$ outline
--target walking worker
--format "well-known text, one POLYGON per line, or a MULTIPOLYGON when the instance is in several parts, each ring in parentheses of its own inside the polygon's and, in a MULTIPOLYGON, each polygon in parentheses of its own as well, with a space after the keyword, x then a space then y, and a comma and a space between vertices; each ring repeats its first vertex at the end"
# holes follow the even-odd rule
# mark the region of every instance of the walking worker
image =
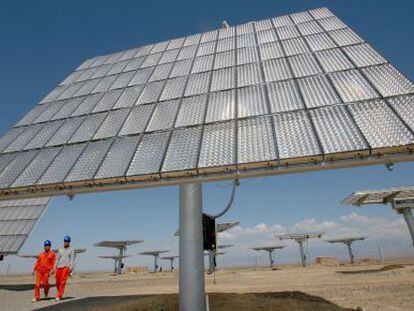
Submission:
POLYGON ((67 280, 73 268, 74 264, 75 253, 74 249, 70 246, 71 240, 70 236, 64 236, 64 242, 63 247, 58 250, 57 254, 56 277, 56 285, 58 293, 55 298, 56 301, 61 301, 65 288, 67 280))
POLYGON ((49 275, 54 273, 54 269, 55 265, 56 257, 55 253, 51 251, 51 241, 47 240, 44 243, 44 251, 41 253, 39 255, 33 269, 33 274, 37 273, 36 274, 36 280, 33 302, 40 300, 40 287, 43 286, 45 298, 49 297, 48 296, 49 290, 49 275))

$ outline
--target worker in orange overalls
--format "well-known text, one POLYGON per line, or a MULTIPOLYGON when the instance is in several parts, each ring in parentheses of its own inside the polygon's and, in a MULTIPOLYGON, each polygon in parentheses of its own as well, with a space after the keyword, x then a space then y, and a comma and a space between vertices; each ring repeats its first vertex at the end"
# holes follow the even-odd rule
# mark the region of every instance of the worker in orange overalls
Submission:
POLYGON ((54 274, 54 269, 56 258, 55 253, 51 251, 51 243, 48 239, 44 243, 44 251, 38 257, 33 269, 33 274, 37 273, 36 280, 34 298, 31 300, 34 302, 40 300, 40 288, 43 284, 45 298, 49 297, 48 296, 49 290, 49 277, 50 273, 54 274))
POLYGON ((63 247, 58 250, 57 255, 56 284, 58 292, 55 298, 55 301, 61 301, 65 288, 67 280, 73 268, 75 255, 74 249, 70 246, 71 240, 70 236, 64 236, 64 243, 63 247))

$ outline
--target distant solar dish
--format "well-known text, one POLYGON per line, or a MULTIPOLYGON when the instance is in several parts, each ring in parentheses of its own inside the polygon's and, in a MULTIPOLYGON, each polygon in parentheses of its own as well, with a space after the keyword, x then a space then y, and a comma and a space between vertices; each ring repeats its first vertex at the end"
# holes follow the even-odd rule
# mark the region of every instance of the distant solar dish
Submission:
POLYGON ((48 196, 44 198, 30 199, 3 201, 0 201, 0 255, 4 255, 17 254, 28 237, 39 219, 45 211, 51 200, 48 196))
POLYGON ((230 248, 234 246, 233 244, 221 244, 223 245, 219 245, 218 244, 217 249, 221 249, 230 248))
MULTIPOLYGON (((215 254, 216 256, 221 255, 223 255, 227 253, 228 252, 222 251, 217 251, 215 254)), ((204 253, 205 256, 209 256, 209 253, 207 252, 204 253)))
POLYGON ((20 257, 24 258, 37 259, 38 257, 38 255, 32 254, 25 254, 21 255, 17 255, 20 257))
MULTIPOLYGON (((97 257, 100 257, 98 258, 109 259, 118 259, 122 256, 116 255, 102 255, 97 257)), ((130 255, 123 255, 122 258, 126 258, 130 257, 130 255)))
POLYGON ((237 226, 241 222, 233 221, 235 222, 221 223, 217 224, 217 233, 220 233, 231 229, 237 226))
MULTIPOLYGON (((17 256, 24 258, 36 258, 38 257, 38 253, 37 255, 35 254, 20 254, 17 256)), ((83 253, 86 252, 86 249, 82 248, 83 249, 75 249, 75 254, 83 253)), ((52 251, 56 253, 59 250, 56 249, 52 250, 52 251)))
MULTIPOLYGON (((75 248, 74 250, 76 255, 77 254, 78 254, 86 252, 86 249, 84 248, 75 248)), ((57 252, 59 250, 57 249, 53 249, 53 252, 57 252)))
POLYGON ((346 237, 342 238, 332 239, 325 240, 326 242, 333 243, 342 243, 346 245, 347 245, 348 250, 350 259, 350 263, 353 264, 355 263, 355 258, 352 249, 352 243, 356 241, 362 241, 366 239, 366 237, 346 237))
MULTIPOLYGON (((237 226, 241 222, 235 221, 234 222, 220 223, 217 224, 217 227, 216 232, 219 233, 229 230, 237 226)), ((176 230, 175 234, 173 235, 178 236, 179 236, 179 230, 180 229, 176 230)))
POLYGON ((394 210, 398 213, 403 215, 406 222, 414 244, 414 219, 412 213, 412 209, 414 209, 414 187, 409 187, 390 188, 379 190, 375 190, 357 191, 350 195, 341 202, 344 204, 358 206, 372 204, 390 204, 394 210))
POLYGON ((298 243, 300 251, 302 266, 305 267, 307 266, 307 260, 304 248, 303 243, 308 241, 308 239, 315 238, 321 238, 324 233, 292 233, 288 234, 284 234, 276 235, 274 236, 280 240, 294 240, 298 243))
POLYGON ((154 273, 157 272, 158 268, 158 259, 160 254, 169 252, 169 250, 156 250, 152 251, 147 251, 139 253, 141 255, 146 255, 153 256, 154 258, 154 273))
POLYGON ((93 245, 99 247, 117 248, 119 251, 119 255, 114 257, 115 256, 106 256, 102 257, 102 256, 99 258, 110 258, 115 259, 115 266, 114 273, 116 274, 120 274, 122 273, 123 265, 122 258, 126 258, 125 254, 127 247, 128 246, 141 243, 144 241, 142 240, 107 240, 99 242, 98 242, 93 245))
POLYGON ((169 260, 170 262, 170 271, 173 272, 174 268, 174 260, 180 257, 178 256, 164 256, 166 257, 162 257, 159 259, 165 260, 169 260))
POLYGON ((112 241, 106 240, 108 241, 103 241, 95 243, 94 246, 100 247, 117 248, 125 248, 128 246, 141 243, 144 241, 142 240, 120 240, 112 241))
POLYGON ((273 268, 274 263, 273 254, 274 250, 279 249, 281 249, 287 246, 283 245, 274 245, 272 246, 268 246, 256 247, 252 248, 253 250, 258 251, 264 251, 268 252, 269 256, 270 268, 273 268))
POLYGON ((114 274, 121 274, 122 272, 123 262, 122 264, 122 259, 124 259, 131 256, 127 255, 121 255, 123 256, 117 255, 101 255, 103 256, 98 256, 99 258, 106 259, 110 259, 114 260, 114 274))

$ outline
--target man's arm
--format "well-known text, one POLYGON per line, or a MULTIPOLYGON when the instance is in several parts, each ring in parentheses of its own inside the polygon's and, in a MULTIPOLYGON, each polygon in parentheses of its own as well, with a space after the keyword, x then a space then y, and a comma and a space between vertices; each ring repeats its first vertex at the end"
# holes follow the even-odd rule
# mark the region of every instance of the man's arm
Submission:
POLYGON ((54 274, 55 270, 56 260, 56 254, 52 252, 52 261, 50 269, 52 274, 54 274))
POLYGON ((60 260, 61 254, 60 255, 60 250, 58 249, 56 253, 55 262, 54 267, 57 268, 57 266, 60 260))
POLYGON ((40 263, 40 254, 37 258, 36 262, 33 268, 33 274, 36 272, 39 267, 40 263))

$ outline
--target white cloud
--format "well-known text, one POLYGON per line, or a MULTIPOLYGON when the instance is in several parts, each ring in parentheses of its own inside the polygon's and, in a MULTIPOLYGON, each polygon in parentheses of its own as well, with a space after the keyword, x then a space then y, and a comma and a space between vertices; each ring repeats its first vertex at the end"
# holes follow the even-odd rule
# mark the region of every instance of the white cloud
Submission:
POLYGON ((250 235, 256 235, 260 234, 271 233, 270 234, 283 232, 285 230, 283 226, 277 224, 271 225, 270 226, 264 223, 260 223, 251 227, 244 228, 240 226, 237 226, 225 232, 233 234, 237 236, 250 235))
POLYGON ((372 223, 372 218, 371 218, 361 215, 358 214, 354 212, 352 214, 340 216, 340 220, 344 221, 345 222, 351 222, 366 223, 372 223))
POLYGON ((346 225, 341 226, 342 232, 346 230, 356 232, 360 234, 372 237, 379 238, 399 237, 406 238, 407 234, 407 228, 405 223, 403 219, 399 218, 394 220, 389 219, 380 217, 369 217, 353 212, 352 214, 340 216, 340 220, 346 225))
POLYGON ((298 231, 317 232, 322 232, 333 229, 338 228, 338 224, 336 222, 330 221, 325 221, 318 223, 315 218, 311 218, 313 219, 304 219, 301 221, 294 224, 294 231, 300 230, 298 231))
POLYGON ((244 231, 245 234, 256 234, 265 233, 269 232, 269 228, 266 224, 262 223, 260 223, 251 228, 246 228, 244 231))

